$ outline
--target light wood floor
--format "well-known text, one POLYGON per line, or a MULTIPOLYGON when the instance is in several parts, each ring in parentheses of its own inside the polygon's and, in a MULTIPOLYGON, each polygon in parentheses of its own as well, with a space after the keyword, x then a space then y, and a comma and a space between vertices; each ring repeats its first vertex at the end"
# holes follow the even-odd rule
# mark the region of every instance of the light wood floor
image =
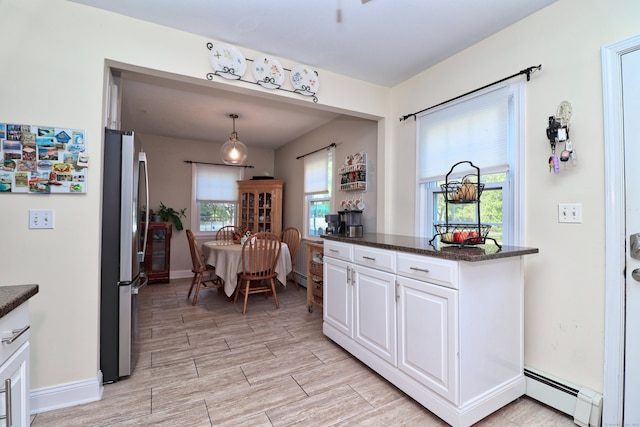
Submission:
MULTIPOLYGON (((104 395, 101 401, 38 414, 33 420, 32 426, 216 426, 225 425, 248 426, 446 426, 446 424, 322 335, 322 312, 317 309, 311 314, 307 312, 304 287, 297 291, 291 281, 286 289, 279 287, 280 309, 276 310, 272 298, 265 299, 263 295, 250 295, 247 314, 242 316, 242 303, 233 304, 215 290, 202 291, 195 308, 186 299, 190 279, 184 279, 165 284, 153 284, 143 289, 140 295, 141 356, 132 377, 104 387, 104 395)), ((476 424, 476 426, 574 426, 571 418, 524 396, 476 424)))

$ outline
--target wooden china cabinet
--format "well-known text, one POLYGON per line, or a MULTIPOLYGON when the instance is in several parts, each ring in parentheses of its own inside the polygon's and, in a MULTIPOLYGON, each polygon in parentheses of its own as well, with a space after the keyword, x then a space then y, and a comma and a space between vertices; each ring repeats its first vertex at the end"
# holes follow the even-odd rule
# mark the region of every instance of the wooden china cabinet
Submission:
POLYGON ((265 231, 280 235, 282 228, 282 214, 283 180, 264 179, 266 180, 254 180, 238 181, 239 191, 239 214, 238 225, 245 230, 249 230, 253 233, 261 232, 265 231))
MULTIPOLYGON (((148 283, 163 282, 169 282, 170 264, 170 244, 172 233, 172 224, 169 222, 150 222, 148 232, 147 242, 145 250, 144 265, 145 274, 148 283)), ((141 224, 140 238, 144 240, 145 222, 141 224)))

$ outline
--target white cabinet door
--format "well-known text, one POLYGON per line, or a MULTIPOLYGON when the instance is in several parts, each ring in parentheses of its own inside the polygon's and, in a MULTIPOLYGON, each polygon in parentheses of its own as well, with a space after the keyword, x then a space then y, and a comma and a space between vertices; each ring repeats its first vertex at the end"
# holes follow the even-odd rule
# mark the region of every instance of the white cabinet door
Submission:
POLYGON ((354 266, 355 277, 354 288, 354 338, 356 342, 393 365, 397 366, 396 316, 395 289, 395 275, 361 266, 354 266))
POLYGON ((398 368, 455 404, 458 404, 457 389, 458 356, 457 351, 457 304, 458 291, 440 286, 398 276, 399 294, 398 315, 398 368))
POLYGON ((10 426, 15 427, 25 427, 30 425, 29 412, 29 394, 28 390, 29 384, 28 370, 29 358, 29 343, 25 342, 0 368, 0 389, 5 390, 4 392, 0 393, 0 416, 5 417, 0 420, 0 427, 10 426), (9 385, 11 398, 9 403, 6 399, 7 395, 5 388, 9 385), (10 410, 11 422, 10 424, 7 418, 8 414, 7 410, 10 410))
POLYGON ((327 256, 325 251, 323 272, 324 278, 323 314, 324 322, 332 326, 349 337, 353 339, 353 301, 352 268, 350 263, 332 258, 327 256))

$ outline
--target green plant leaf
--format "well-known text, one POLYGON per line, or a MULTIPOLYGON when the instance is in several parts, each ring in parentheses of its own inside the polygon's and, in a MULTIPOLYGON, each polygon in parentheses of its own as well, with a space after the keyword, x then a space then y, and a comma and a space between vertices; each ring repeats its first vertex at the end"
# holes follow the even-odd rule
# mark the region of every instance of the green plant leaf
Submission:
POLYGON ((186 218, 186 208, 181 209, 180 211, 176 211, 175 209, 168 207, 161 202, 160 203, 160 208, 158 209, 158 213, 165 222, 172 222, 175 226, 177 231, 183 230, 183 224, 180 218, 186 218))

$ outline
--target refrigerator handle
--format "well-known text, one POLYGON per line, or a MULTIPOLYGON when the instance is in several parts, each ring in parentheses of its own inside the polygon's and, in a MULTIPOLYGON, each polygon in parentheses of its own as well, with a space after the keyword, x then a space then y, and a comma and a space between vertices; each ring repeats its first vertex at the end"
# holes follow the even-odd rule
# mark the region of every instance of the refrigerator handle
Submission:
POLYGON ((149 188, 148 165, 147 160, 146 153, 141 151, 139 154, 139 160, 140 164, 144 166, 145 186, 145 210, 146 208, 145 217, 145 229, 143 242, 141 250, 138 254, 138 258, 139 262, 144 262, 145 255, 147 244, 149 225, 150 220, 149 209, 149 188))

